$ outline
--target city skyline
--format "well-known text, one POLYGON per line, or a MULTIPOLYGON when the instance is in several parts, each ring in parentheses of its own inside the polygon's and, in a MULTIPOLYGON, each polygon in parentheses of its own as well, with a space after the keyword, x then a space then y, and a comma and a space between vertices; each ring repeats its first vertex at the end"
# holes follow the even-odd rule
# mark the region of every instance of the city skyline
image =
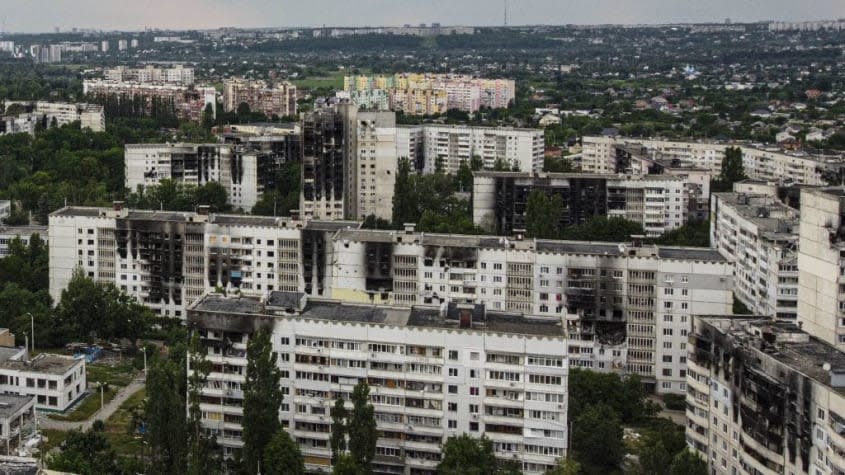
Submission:
MULTIPOLYGON (((390 26, 436 22, 445 25, 497 26, 503 24, 505 15, 504 1, 488 3, 486 9, 480 9, 477 3, 469 0, 433 0, 424 4, 407 0, 367 0, 353 4, 332 0, 321 0, 305 5, 267 0, 243 0, 235 9, 231 3, 218 0, 187 0, 176 2, 153 0, 131 4, 115 4, 101 0, 81 0, 71 3, 54 0, 9 0, 10 4, 0 16, 3 31, 24 33, 51 32, 57 27, 64 31, 74 28, 113 30, 141 30, 145 28, 176 29, 208 29, 222 27, 244 27, 390 26)), ((845 17, 845 3, 837 0, 812 0, 809 4, 776 0, 772 1, 750 0, 739 2, 717 0, 703 4, 665 0, 645 0, 636 4, 623 0, 598 0, 588 5, 581 0, 508 0, 509 6, 507 16, 509 25, 547 24, 646 24, 722 22, 729 18, 734 22, 779 21, 811 21, 845 17)))

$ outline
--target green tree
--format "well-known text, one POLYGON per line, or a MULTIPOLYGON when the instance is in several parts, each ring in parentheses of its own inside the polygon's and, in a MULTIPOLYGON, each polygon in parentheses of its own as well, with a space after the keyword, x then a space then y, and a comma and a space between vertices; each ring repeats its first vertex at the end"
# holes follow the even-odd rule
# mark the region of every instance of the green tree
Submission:
POLYGON ((148 331, 152 322, 152 315, 149 310, 136 302, 134 298, 109 283, 99 283, 86 276, 81 269, 76 269, 66 289, 62 291, 60 302, 56 310, 56 327, 64 333, 66 339, 91 341, 95 338, 109 339, 126 338, 134 344, 141 335, 148 331))
POLYGON ((443 457, 437 468, 438 475, 491 475, 496 474, 498 466, 493 449, 492 441, 485 437, 475 438, 463 433, 463 435, 449 437, 442 449, 443 457))
POLYGON ((102 424, 96 424, 87 432, 75 431, 69 432, 63 444, 62 451, 47 458, 47 465, 51 470, 86 475, 112 474, 119 475, 123 472, 118 464, 118 457, 105 435, 102 424))
POLYGON ((211 212, 222 212, 229 211, 231 208, 228 203, 228 194, 224 186, 217 182, 210 182, 196 188, 194 191, 195 196, 194 201, 199 205, 208 205, 211 212))
POLYGON ((346 428, 349 438, 348 445, 350 454, 358 466, 369 472, 371 463, 375 455, 376 445, 378 438, 378 432, 374 414, 374 408, 369 399, 370 390, 366 380, 361 379, 353 389, 351 397, 353 408, 348 420, 346 428))
POLYGON ((668 475, 673 458, 671 453, 665 447, 662 442, 658 440, 651 443, 645 443, 640 451, 639 456, 640 469, 643 474, 656 475, 668 475))
POLYGON ((717 181, 711 184, 712 191, 731 191, 734 183, 747 179, 744 169, 742 158, 742 152, 740 148, 736 147, 728 147, 725 151, 725 155, 722 161, 721 168, 721 172, 717 181))
POLYGON ((629 242, 632 235, 644 235, 645 231, 640 224, 618 217, 596 216, 589 219, 584 223, 576 226, 567 227, 562 230, 561 239, 603 242, 629 242))
POLYGON ((459 191, 468 192, 472 191, 473 187, 473 173, 471 169, 469 164, 463 159, 460 163, 458 173, 457 171, 456 178, 457 182, 459 191))
POLYGON ((687 449, 686 449, 676 455, 672 461, 669 471, 669 475, 707 475, 708 473, 706 461, 696 454, 687 449))
POLYGON ((148 372, 147 383, 147 391, 148 397, 145 404, 144 415, 147 430, 145 436, 150 445, 153 473, 184 473, 187 466, 187 447, 185 443, 188 433, 185 415, 185 402, 181 388, 185 375, 183 370, 176 362, 166 359, 154 359, 148 372))
POLYGON ((284 429, 280 429, 273 437, 265 448, 261 473, 268 475, 305 475, 305 469, 304 458, 298 445, 284 429))
POLYGON ((563 208, 562 198, 557 193, 549 197, 543 190, 535 189, 529 195, 526 204, 526 212, 525 219, 527 236, 532 237, 546 239, 554 239, 558 237, 560 233, 560 227, 561 215, 563 208))
POLYGON ((213 105, 209 103, 205 107, 203 111, 201 122, 202 129, 209 130, 213 127, 215 121, 214 114, 214 109, 213 105))
POLYGON ((392 222, 399 226, 409 222, 418 222, 418 217, 416 214, 415 195, 412 188, 410 175, 411 167, 408 158, 401 158, 398 164, 395 181, 393 203, 393 215, 392 222))
POLYGON ((243 436, 244 446, 243 451, 245 468, 248 473, 257 473, 266 446, 281 427, 279 412, 283 398, 280 386, 281 372, 277 365, 277 354, 272 351, 270 330, 262 329, 253 334, 247 346, 247 370, 244 384, 243 415, 243 436))
POLYGON ((579 415, 574 422, 571 432, 572 436, 572 449, 575 459, 579 461, 587 473, 606 473, 618 469, 624 456, 623 431, 619 417, 611 407, 605 404, 596 404, 579 415))
POLYGON ((569 159, 566 158, 544 157, 543 171, 549 173, 574 173, 578 171, 569 159))
POLYGON ((710 243, 710 231, 709 220, 701 221, 690 221, 678 228, 670 231, 657 238, 654 242, 660 245, 694 247, 709 247, 710 243))
POLYGON ((212 366, 201 343, 198 333, 194 332, 191 336, 190 351, 188 357, 189 365, 191 372, 188 376, 188 393, 187 398, 188 412, 187 431, 188 453, 188 475, 208 475, 219 473, 222 467, 222 461, 219 456, 219 451, 215 439, 206 434, 201 424, 202 413, 200 407, 202 389, 205 385, 212 366))
POLYGON ((362 229, 391 229, 391 223, 387 220, 376 216, 371 214, 371 215, 366 216, 361 225, 362 229))
POLYGON ((330 411, 330 415, 332 420, 330 443, 332 454, 332 464, 335 465, 338 461, 341 455, 345 453, 347 446, 346 438, 347 434, 347 419, 349 415, 342 398, 338 398, 330 411))
POLYGON ((333 465, 332 474, 335 475, 367 475, 366 471, 357 465, 352 455, 350 454, 342 454, 333 465))
POLYGON ((554 468, 547 471, 544 475, 579 475, 581 472, 581 466, 578 462, 568 456, 567 458, 560 458, 554 468))

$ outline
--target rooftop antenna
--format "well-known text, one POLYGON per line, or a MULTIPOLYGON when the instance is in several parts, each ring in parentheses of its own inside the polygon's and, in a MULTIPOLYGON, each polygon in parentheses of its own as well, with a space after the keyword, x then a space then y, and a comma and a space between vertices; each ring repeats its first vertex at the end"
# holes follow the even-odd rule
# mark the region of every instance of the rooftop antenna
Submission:
POLYGON ((507 27, 508 25, 508 0, 504 0, 504 26, 507 27))

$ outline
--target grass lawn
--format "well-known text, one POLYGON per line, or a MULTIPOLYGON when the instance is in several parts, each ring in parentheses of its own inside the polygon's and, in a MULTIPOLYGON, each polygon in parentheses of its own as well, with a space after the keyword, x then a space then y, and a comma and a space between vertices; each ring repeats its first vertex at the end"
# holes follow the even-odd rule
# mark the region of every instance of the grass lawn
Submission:
POLYGON ((87 380, 90 386, 95 387, 97 381, 108 383, 111 386, 127 386, 132 380, 138 372, 137 370, 128 363, 112 366, 105 364, 99 364, 95 363, 87 365, 87 380))
POLYGON ((40 449, 42 453, 47 454, 51 450, 60 446, 62 442, 66 439, 68 433, 64 431, 53 429, 40 429, 41 434, 48 440, 42 445, 40 449))
POLYGON ((122 456, 133 457, 141 453, 142 441, 135 435, 127 434, 127 428, 132 418, 132 410, 142 405, 145 397, 145 389, 141 389, 128 398, 118 409, 105 423, 105 429, 106 435, 113 449, 122 456))
POLYGON ((327 88, 331 88, 341 90, 343 89, 344 75, 343 73, 338 73, 329 77, 320 77, 301 79, 297 79, 290 81, 299 88, 306 89, 327 88))
MULTIPOLYGON (((55 420, 76 422, 85 420, 92 416, 101 407, 100 392, 97 387, 92 387, 93 393, 88 396, 70 412, 65 414, 49 414, 48 417, 55 420)), ((103 394, 104 404, 110 402, 115 396, 120 388, 111 385, 103 394)))

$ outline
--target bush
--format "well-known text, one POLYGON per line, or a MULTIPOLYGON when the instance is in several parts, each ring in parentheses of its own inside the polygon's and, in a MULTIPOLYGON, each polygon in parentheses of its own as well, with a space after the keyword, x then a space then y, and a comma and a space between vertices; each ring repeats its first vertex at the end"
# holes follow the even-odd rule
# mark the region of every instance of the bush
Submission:
POLYGON ((686 404, 685 400, 685 396, 676 394, 664 394, 663 397, 663 402, 667 410, 675 410, 680 411, 685 410, 686 404))

